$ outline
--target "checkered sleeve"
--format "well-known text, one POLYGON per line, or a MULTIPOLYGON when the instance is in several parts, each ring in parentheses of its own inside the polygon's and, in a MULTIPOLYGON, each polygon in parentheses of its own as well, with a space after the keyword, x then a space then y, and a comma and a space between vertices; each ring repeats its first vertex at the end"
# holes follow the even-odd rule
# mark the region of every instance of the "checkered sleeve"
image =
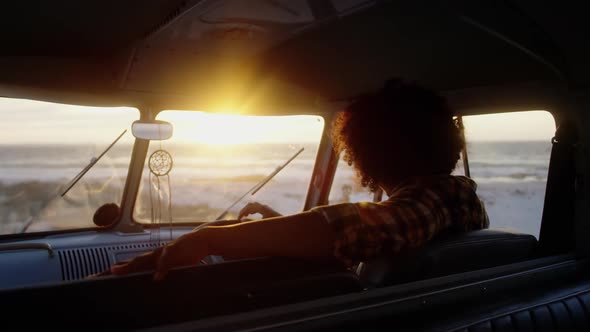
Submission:
POLYGON ((419 247, 432 238, 441 226, 438 221, 441 220, 430 207, 422 202, 395 202, 388 201, 379 203, 349 203, 313 208, 313 212, 320 213, 331 226, 335 233, 334 252, 335 256, 350 265, 373 258, 382 254, 394 254, 404 250, 419 247))

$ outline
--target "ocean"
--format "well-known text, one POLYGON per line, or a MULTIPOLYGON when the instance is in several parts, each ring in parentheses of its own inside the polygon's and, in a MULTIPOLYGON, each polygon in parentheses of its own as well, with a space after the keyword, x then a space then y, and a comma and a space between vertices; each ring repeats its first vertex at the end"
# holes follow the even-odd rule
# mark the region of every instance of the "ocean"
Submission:
MULTIPOLYGON (((305 150, 255 195, 248 195, 229 212, 228 218, 235 217, 240 208, 250 201, 259 201, 284 214, 296 213, 302 209, 317 151, 316 144, 258 144, 226 146, 205 146, 164 144, 153 144, 150 153, 162 147, 173 155, 173 167, 168 177, 150 177, 146 166, 139 199, 136 205, 135 216, 140 221, 150 222, 152 207, 156 205, 165 209, 170 198, 172 202, 171 215, 175 222, 212 220, 254 186, 286 161, 303 146, 305 150), (161 189, 154 195, 158 183, 161 189), (150 182, 153 189, 150 200, 150 182)), ((77 145, 0 145, 0 234, 20 232, 26 223, 31 223, 28 231, 50 230, 92 226, 92 214, 103 203, 120 202, 131 153, 131 145, 116 145, 63 198, 61 194, 66 185, 104 147, 92 147, 77 145)), ((487 209, 492 227, 508 227, 538 236, 541 219, 551 144, 547 141, 529 142, 472 142, 468 146, 471 173, 478 186, 478 192, 487 209)), ((334 181, 330 202, 369 200, 372 196, 355 181, 354 171, 341 161, 334 181), (352 192, 348 194, 343 190, 348 184, 352 192)), ((455 173, 462 174, 461 161, 455 173)))

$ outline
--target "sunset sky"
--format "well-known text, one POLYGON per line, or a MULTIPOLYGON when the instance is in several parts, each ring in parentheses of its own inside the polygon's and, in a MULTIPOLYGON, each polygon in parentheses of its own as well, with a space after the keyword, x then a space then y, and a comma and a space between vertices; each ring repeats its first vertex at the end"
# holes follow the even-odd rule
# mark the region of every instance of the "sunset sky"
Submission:
MULTIPOLYGON (((132 122, 138 118, 138 111, 131 108, 101 108, 66 105, 26 100, 0 98, 0 110, 2 118, 0 122, 0 144, 41 143, 111 142, 123 129, 129 129, 132 122)), ((170 121, 174 124, 175 141, 196 142, 210 144, 226 144, 264 142, 291 142, 296 141, 309 142, 319 140, 318 132, 324 127, 323 119, 313 116, 262 117, 210 114, 199 112, 169 112, 159 118, 170 121)), ((550 114, 542 111, 465 117, 466 137, 472 141, 547 140, 553 136, 555 125, 550 114)), ((130 133, 125 136, 124 141, 133 141, 130 133)))

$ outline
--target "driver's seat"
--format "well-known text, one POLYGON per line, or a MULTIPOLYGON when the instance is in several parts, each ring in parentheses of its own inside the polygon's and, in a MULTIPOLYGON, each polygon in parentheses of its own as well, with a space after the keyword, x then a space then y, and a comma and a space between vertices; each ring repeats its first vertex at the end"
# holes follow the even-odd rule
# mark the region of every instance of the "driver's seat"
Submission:
POLYGON ((441 236, 423 248, 412 253, 394 257, 381 257, 368 262, 361 263, 357 269, 357 273, 364 284, 368 287, 381 287, 399 283, 425 279, 519 262, 533 257, 537 244, 537 239, 532 235, 505 229, 485 229, 464 233, 441 236))

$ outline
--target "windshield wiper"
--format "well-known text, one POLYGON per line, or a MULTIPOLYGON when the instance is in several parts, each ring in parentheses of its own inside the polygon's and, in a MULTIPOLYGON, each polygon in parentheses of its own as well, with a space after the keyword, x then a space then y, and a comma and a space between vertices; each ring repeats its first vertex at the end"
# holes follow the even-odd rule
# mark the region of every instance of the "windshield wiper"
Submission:
POLYGON ((61 195, 62 198, 81 178, 100 160, 113 146, 114 146, 127 131, 127 128, 97 157, 93 157, 87 165, 70 181, 66 188, 61 195))
POLYGON ((216 221, 221 220, 229 211, 232 208, 237 204, 245 197, 249 194, 254 195, 272 179, 276 175, 283 169, 305 149, 303 147, 298 151, 288 160, 282 165, 277 167, 274 171, 261 181, 254 186, 243 195, 237 200, 233 203, 220 215, 214 220, 216 221))

